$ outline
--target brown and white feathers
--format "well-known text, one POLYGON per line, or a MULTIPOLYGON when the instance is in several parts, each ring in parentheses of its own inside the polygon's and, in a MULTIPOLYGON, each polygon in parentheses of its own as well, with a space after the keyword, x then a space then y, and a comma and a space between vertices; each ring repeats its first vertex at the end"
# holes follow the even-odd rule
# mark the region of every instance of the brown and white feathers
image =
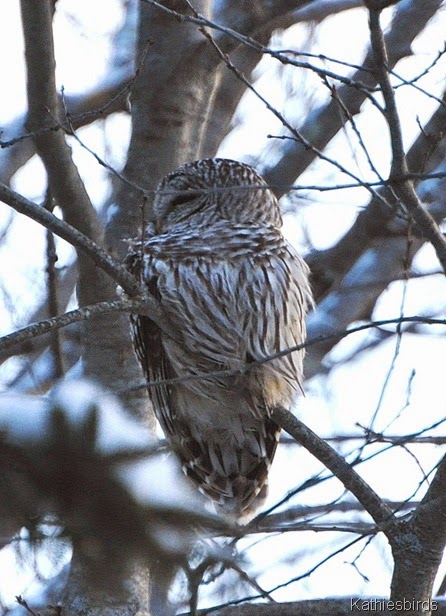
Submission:
POLYGON ((250 364, 305 341, 305 313, 311 300, 307 266, 281 234, 281 217, 278 202, 261 177, 248 165, 225 159, 207 159, 186 164, 165 178, 159 185, 153 206, 157 233, 134 244, 127 262, 131 271, 143 279, 151 293, 158 298, 170 325, 178 334, 175 340, 165 334, 146 316, 133 317, 133 335, 136 352, 148 381, 156 382, 179 377, 209 376, 148 387, 156 415, 188 475, 197 483, 201 491, 232 515, 238 517, 255 508, 265 492, 267 476, 276 448, 279 432, 277 425, 269 417, 276 406, 290 407, 302 379, 303 351, 297 351, 248 368, 250 364))

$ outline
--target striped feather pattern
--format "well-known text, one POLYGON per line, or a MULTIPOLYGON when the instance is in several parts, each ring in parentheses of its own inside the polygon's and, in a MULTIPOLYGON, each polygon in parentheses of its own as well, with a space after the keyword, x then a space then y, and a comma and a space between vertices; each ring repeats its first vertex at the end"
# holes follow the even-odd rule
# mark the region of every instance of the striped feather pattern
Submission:
POLYGON ((135 241, 127 263, 132 272, 143 277, 152 293, 160 300, 167 318, 180 335, 175 341, 160 331, 150 319, 140 315, 133 318, 133 336, 136 351, 148 381, 205 374, 204 378, 148 388, 156 415, 188 475, 203 492, 230 514, 238 517, 255 508, 266 489, 267 476, 276 448, 279 432, 270 415, 275 406, 290 406, 302 380, 303 351, 297 351, 272 360, 235 375, 218 375, 223 370, 237 370, 287 348, 300 344, 305 339, 305 315, 311 299, 306 265, 280 233, 281 218, 277 200, 250 166, 222 159, 208 159, 187 164, 161 182, 154 204, 157 234, 143 243, 135 241))

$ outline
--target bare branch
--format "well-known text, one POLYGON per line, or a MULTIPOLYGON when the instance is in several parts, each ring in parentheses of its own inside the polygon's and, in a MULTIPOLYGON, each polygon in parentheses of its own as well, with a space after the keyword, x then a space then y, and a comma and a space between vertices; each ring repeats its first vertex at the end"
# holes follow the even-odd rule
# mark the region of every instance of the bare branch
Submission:
POLYGON ((393 512, 373 490, 339 454, 286 409, 279 408, 273 410, 272 417, 279 426, 291 435, 330 470, 358 500, 380 528, 386 535, 389 527, 393 526, 395 522, 393 512))
POLYGON ((219 35, 217 41, 225 53, 229 53, 235 49, 239 43, 249 43, 251 37, 255 35, 259 29, 264 28, 269 22, 305 5, 309 4, 310 0, 278 0, 274 3, 259 1, 255 8, 239 0, 231 3, 230 8, 225 14, 224 24, 218 23, 195 11, 195 15, 190 15, 185 12, 181 13, 155 0, 141 0, 151 5, 183 22, 209 27, 217 31, 219 35))
MULTIPOLYGON (((132 47, 136 7, 129 4, 127 8, 127 17, 118 33, 114 38, 114 57, 105 74, 99 82, 89 91, 78 94, 66 95, 65 100, 75 128, 87 125, 99 119, 103 119, 116 112, 128 111, 127 96, 132 85, 134 51, 132 47)), ((25 127, 27 119, 25 115, 15 119, 3 129, 8 138, 6 144, 0 140, 0 180, 8 185, 13 175, 36 153, 35 143, 30 137, 25 127), (14 143, 14 147, 7 146, 14 143)))
MULTIPOLYGON (((410 46, 415 37, 422 31, 428 21, 437 11, 442 4, 442 0, 425 0, 421 3, 416 0, 402 3, 396 10, 389 30, 385 38, 389 56, 388 68, 391 69, 402 58, 410 53, 410 46)), ((304 124, 299 128, 299 132, 310 140, 317 150, 322 150, 338 132, 346 122, 345 115, 340 114, 337 101, 331 100, 327 105, 323 105, 310 114, 304 124)), ((315 157, 315 152, 306 149, 302 143, 294 142, 287 142, 284 146, 280 160, 263 173, 267 182, 273 184, 290 185, 308 167, 315 157)), ((365 99, 365 92, 348 86, 344 86, 338 89, 338 95, 352 116, 359 113, 361 106, 365 99)), ((376 84, 376 78, 367 70, 360 69, 352 77, 353 82, 359 81, 373 88, 376 84)), ((369 49, 363 64, 364 68, 369 69, 373 67, 373 55, 369 49)), ((279 196, 287 191, 276 191, 279 196)))
MULTIPOLYGON (((49 344, 49 338, 45 335, 36 339, 31 339, 17 345, 10 347, 7 352, 0 352, 0 364, 12 356, 17 355, 26 354, 28 359, 31 363, 36 359, 49 344)), ((61 311, 65 311, 67 304, 73 293, 77 276, 77 264, 73 263, 60 272, 60 278, 58 286, 58 304, 61 311)), ((28 319, 28 323, 33 323, 51 317, 48 308, 48 304, 45 300, 40 305, 31 315, 28 319)), ((74 339, 78 339, 78 335, 73 335, 74 339)))
MULTIPOLYGON (((285 530, 290 527, 299 530, 301 529, 301 524, 306 524, 317 518, 337 513, 342 521, 342 514, 348 515, 349 523, 341 523, 346 526, 351 522, 351 514, 354 512, 364 512, 364 508, 359 501, 348 500, 339 502, 325 503, 319 505, 307 506, 291 506, 284 510, 276 513, 270 513, 265 516, 259 515, 257 519, 252 524, 247 527, 248 533, 269 532, 275 532, 271 529, 281 529, 285 530)), ((413 511, 419 503, 411 501, 392 501, 384 500, 385 504, 391 509, 400 513, 405 513, 413 511)), ((376 525, 367 524, 367 532, 378 532, 376 525)), ((329 521, 323 528, 329 527, 330 523, 329 521)), ((334 524, 341 524, 330 520, 334 524)), ((294 443, 298 442, 293 438, 294 443)))
MULTIPOLYGON (((322 298, 332 286, 336 286, 344 274, 351 268, 353 264, 370 246, 373 241, 388 234, 388 224, 394 220, 395 208, 384 207, 382 202, 372 198, 364 210, 359 213, 353 225, 341 239, 330 249, 314 251, 308 255, 307 260, 312 272, 313 291, 317 300, 322 298)), ((408 178, 421 180, 433 177, 438 174, 426 172, 428 158, 428 169, 432 170, 440 163, 444 155, 446 127, 446 109, 444 105, 440 105, 423 128, 419 136, 415 141, 408 152, 407 159, 411 172, 407 174, 408 178)), ((387 182, 378 190, 388 193, 387 182)), ((438 175, 443 178, 444 174, 440 167, 438 175)), ((394 202, 394 198, 387 193, 387 198, 394 202)), ((440 221, 441 214, 435 218, 440 221)))
POLYGON ((117 301, 102 302, 77 309, 30 325, 0 338, 0 353, 19 343, 47 333, 52 332, 76 322, 82 321, 97 315, 113 312, 130 312, 142 314, 147 311, 147 306, 145 301, 139 301, 127 299, 115 300, 117 301))
MULTIPOLYGON (((391 140, 393 157, 390 176, 395 191, 426 237, 434 247, 438 258, 446 274, 446 240, 433 219, 423 207, 414 189, 412 181, 408 179, 403 179, 409 171, 403 145, 401 127, 393 90, 388 73, 388 58, 384 36, 380 24, 380 11, 370 8, 369 18, 372 48, 375 60, 375 73, 380 84, 385 102, 385 115, 389 127, 391 140)), ((366 5, 373 5, 372 0, 366 0, 366 5)))
POLYGON ((129 295, 134 296, 140 292, 139 284, 128 271, 111 257, 93 241, 69 224, 61 220, 43 208, 32 202, 3 184, 0 184, 0 199, 5 203, 20 213, 34 220, 68 242, 88 257, 122 287, 129 295))
MULTIPOLYGON (((44 0, 37 4, 30 0, 21 0, 21 6, 26 58, 28 104, 29 108, 27 125, 31 131, 47 127, 53 117, 61 120, 61 108, 56 89, 54 72, 55 64, 52 23, 52 9, 50 0, 44 0)), ((61 131, 51 131, 43 134, 37 134, 35 139, 37 151, 44 163, 52 196, 61 208, 68 223, 99 244, 102 243, 103 229, 76 167, 73 163, 70 149, 61 131)), ((91 303, 109 298, 113 288, 111 281, 87 259, 81 255, 79 259, 79 281, 78 294, 80 303, 91 303)))
MULTIPOLYGON (((391 543, 395 564, 391 588, 392 592, 391 597, 397 600, 406 597, 412 597, 420 601, 430 602, 435 578, 442 560, 446 543, 446 455, 438 465, 437 472, 425 496, 410 519, 405 524, 404 533, 391 538, 391 543)), ((421 613, 420 609, 407 610, 410 616, 421 613)), ((423 613, 427 611, 431 614, 431 610, 422 610, 423 613)))
MULTIPOLYGON (((370 192, 379 200, 386 202, 383 196, 376 192, 370 183, 364 182, 356 175, 349 170, 335 159, 329 157, 321 151, 318 150, 305 136, 291 125, 285 117, 262 95, 258 91, 234 65, 227 54, 221 49, 217 42, 204 28, 200 28, 201 32, 209 41, 219 56, 236 77, 244 84, 246 88, 252 91, 257 98, 259 98, 269 111, 275 115, 286 129, 290 132, 291 136, 275 136, 276 139, 289 140, 294 140, 300 144, 302 144, 305 149, 310 151, 321 160, 325 161, 356 181, 361 186, 370 192)), ((263 48, 264 53, 268 53, 274 57, 281 57, 279 54, 263 48)), ((298 64, 289 59, 285 63, 298 64)), ((317 72, 321 72, 314 67, 310 67, 317 72)), ((306 68, 311 66, 305 63, 306 68)), ((324 76, 328 73, 323 70, 324 76)), ((304 63, 297 63, 301 65, 304 63)), ((271 138, 273 136, 267 135, 271 138)))

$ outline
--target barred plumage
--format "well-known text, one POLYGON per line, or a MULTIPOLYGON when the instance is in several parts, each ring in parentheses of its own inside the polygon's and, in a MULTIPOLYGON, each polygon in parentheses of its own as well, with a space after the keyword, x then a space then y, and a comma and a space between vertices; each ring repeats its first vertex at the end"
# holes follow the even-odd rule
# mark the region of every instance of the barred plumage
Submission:
POLYGON ((156 415, 187 473, 203 492, 228 512, 237 517, 256 507, 266 490, 267 474, 275 452, 279 433, 278 427, 269 417, 275 406, 290 406, 302 379, 303 350, 269 361, 237 375, 217 375, 220 370, 236 370, 303 341, 305 336, 305 316, 310 299, 307 266, 280 233, 282 222, 278 202, 261 177, 248 165, 225 159, 206 159, 184 165, 161 182, 154 203, 156 229, 142 241, 134 241, 128 260, 129 269, 144 279, 150 291, 159 299, 169 323, 179 333, 175 341, 163 333, 149 318, 140 315, 133 318, 134 345, 147 379, 153 381, 210 373, 209 377, 148 388, 156 415))

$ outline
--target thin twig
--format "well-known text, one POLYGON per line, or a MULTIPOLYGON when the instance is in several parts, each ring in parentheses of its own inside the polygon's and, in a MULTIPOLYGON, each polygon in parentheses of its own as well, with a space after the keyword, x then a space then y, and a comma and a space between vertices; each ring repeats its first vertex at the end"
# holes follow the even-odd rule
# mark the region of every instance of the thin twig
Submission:
POLYGON ((19 595, 20 596, 16 596, 16 600, 18 604, 24 608, 27 613, 31 614, 31 616, 40 616, 40 613, 35 611, 31 609, 26 600, 24 599, 19 595))
POLYGON ((261 101, 272 114, 279 119, 282 124, 291 134, 284 137, 294 140, 299 143, 307 150, 312 152, 320 159, 330 164, 349 177, 353 179, 361 186, 371 193, 376 199, 380 201, 386 206, 390 207, 384 196, 377 192, 370 183, 365 182, 345 167, 338 161, 328 156, 314 146, 304 135, 288 122, 288 120, 272 105, 268 101, 250 82, 237 68, 226 53, 221 49, 217 42, 208 31, 203 28, 199 28, 204 37, 208 40, 229 70, 261 101))
POLYGON ((129 389, 138 389, 149 388, 198 380, 207 379, 214 377, 218 378, 235 376, 239 376, 248 371, 273 360, 303 349, 311 347, 324 342, 334 340, 338 341, 352 334, 374 328, 406 322, 411 322, 435 325, 446 325, 446 319, 435 319, 426 317, 414 316, 402 317, 380 321, 376 321, 348 329, 314 337, 309 339, 302 343, 266 356, 258 360, 253 361, 238 369, 230 369, 200 373, 184 376, 145 382, 129 389))
POLYGON ((289 411, 283 408, 275 408, 272 414, 272 418, 278 425, 292 436, 313 455, 328 468, 357 499, 382 531, 386 534, 389 526, 394 526, 395 522, 393 511, 336 451, 299 420, 289 411))

